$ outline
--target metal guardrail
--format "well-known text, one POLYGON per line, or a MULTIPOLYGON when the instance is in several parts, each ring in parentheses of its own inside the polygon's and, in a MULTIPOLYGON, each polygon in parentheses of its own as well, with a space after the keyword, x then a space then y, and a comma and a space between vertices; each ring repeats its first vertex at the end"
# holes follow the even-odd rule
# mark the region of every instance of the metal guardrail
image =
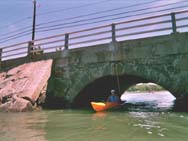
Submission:
POLYGON ((134 19, 102 26, 91 28, 73 32, 43 38, 32 41, 24 42, 12 45, 1 47, 0 54, 1 60, 6 60, 26 56, 33 52, 39 51, 43 50, 43 53, 49 52, 60 51, 64 49, 69 49, 88 46, 93 45, 111 42, 120 41, 139 38, 164 35, 179 32, 184 32, 188 31, 188 18, 187 13, 188 15, 188 10, 179 11, 174 13, 160 14, 161 15, 150 16, 142 18, 138 18, 134 19))

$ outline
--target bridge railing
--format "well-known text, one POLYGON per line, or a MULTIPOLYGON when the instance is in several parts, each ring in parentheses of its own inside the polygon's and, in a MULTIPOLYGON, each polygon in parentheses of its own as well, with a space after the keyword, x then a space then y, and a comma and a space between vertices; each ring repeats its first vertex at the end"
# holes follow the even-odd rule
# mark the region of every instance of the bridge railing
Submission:
POLYGON ((84 47, 94 45, 105 43, 134 39, 150 37, 154 36, 167 35, 172 33, 183 32, 188 32, 188 10, 179 11, 174 13, 170 13, 162 14, 140 18, 135 18, 135 19, 111 24, 92 28, 82 30, 68 33, 61 34, 43 38, 37 39, 33 41, 30 41, 16 44, 3 47, 1 47, 0 52, 0 59, 5 60, 21 57, 36 53, 36 52, 41 51, 44 53, 64 50, 65 49, 71 49, 80 47, 84 47))
POLYGON ((26 56, 28 53, 28 42, 21 42, 23 43, 19 43, 17 44, 11 45, 4 47, 3 46, 0 50, 0 56, 1 56, 0 60, 5 60, 15 58, 17 58, 21 56, 26 56))

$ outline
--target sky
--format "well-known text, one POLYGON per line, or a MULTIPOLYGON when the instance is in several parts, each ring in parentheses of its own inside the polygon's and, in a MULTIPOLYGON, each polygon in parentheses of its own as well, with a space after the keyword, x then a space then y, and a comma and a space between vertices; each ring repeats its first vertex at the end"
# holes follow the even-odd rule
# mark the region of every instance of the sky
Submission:
MULTIPOLYGON (((69 32, 77 31, 103 25, 120 22, 142 17, 151 16, 164 13, 168 13, 176 11, 188 9, 188 0, 124 0, 63 0, 36 0, 37 2, 36 32, 36 36, 35 39, 39 39, 45 37, 52 36, 58 34, 71 33, 69 32), (155 12, 161 10, 163 12, 155 12), (118 18, 119 17, 125 17, 123 18, 118 18)), ((1 20, 0 25, 0 48, 9 45, 32 40, 31 39, 32 22, 33 12, 33 0, 0 0, 0 16, 1 20), (23 36, 18 38, 13 37, 23 36)), ((156 27, 152 26, 151 29, 156 27)), ((133 32, 131 30, 127 32, 133 32)), ((138 23, 134 23, 135 25, 138 23)))

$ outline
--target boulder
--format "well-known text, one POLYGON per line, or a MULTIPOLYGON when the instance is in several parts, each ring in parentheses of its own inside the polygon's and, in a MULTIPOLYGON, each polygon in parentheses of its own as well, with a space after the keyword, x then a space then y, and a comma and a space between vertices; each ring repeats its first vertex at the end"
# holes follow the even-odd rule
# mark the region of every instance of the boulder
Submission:
POLYGON ((33 106, 37 103, 38 99, 42 97, 44 102, 45 95, 44 97, 44 95, 47 87, 47 83, 49 78, 51 74, 52 60, 50 59, 51 60, 46 60, 42 61, 34 62, 29 63, 18 66, 12 69, 7 72, 4 72, 0 73, 0 109, 2 109, 6 111, 27 111, 31 110, 33 106))
POLYGON ((3 111, 7 111, 18 112, 31 111, 33 108, 33 106, 30 101, 26 100, 22 98, 18 98, 16 95, 12 97, 12 99, 11 97, 9 101, 5 103, 0 105, 0 107, 3 111))

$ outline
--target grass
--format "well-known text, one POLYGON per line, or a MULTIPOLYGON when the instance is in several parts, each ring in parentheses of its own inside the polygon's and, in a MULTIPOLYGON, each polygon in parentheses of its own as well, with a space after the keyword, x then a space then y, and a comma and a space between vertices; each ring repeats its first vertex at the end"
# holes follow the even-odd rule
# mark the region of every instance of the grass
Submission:
POLYGON ((139 91, 141 92, 150 91, 163 91, 164 89, 164 88, 158 85, 153 85, 143 84, 141 85, 135 85, 131 87, 126 91, 130 92, 139 91))

